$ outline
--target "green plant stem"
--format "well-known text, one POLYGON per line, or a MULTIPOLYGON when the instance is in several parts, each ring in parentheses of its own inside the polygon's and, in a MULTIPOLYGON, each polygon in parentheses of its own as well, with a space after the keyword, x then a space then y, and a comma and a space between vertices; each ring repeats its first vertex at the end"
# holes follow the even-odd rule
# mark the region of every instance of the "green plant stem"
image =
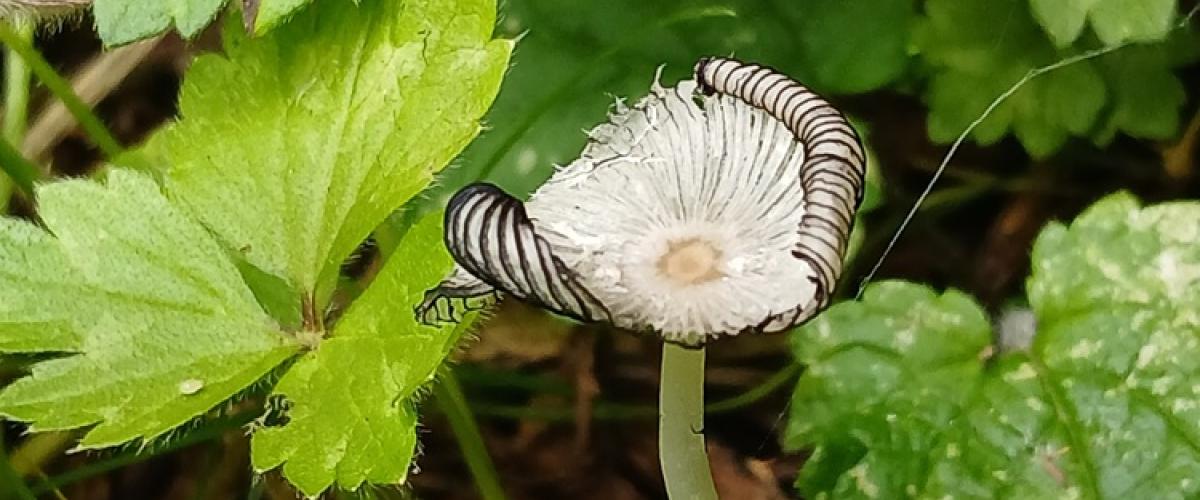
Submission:
MULTIPOLYGON (((32 490, 35 495, 44 495, 66 486, 127 465, 140 462, 159 455, 169 453, 203 442, 220 437, 229 431, 246 425, 258 416, 258 412, 250 411, 221 417, 205 422, 203 426, 187 433, 181 437, 170 441, 162 447, 154 448, 149 453, 134 451, 119 454, 111 457, 74 468, 62 474, 55 476, 35 485, 32 490)), ((55 433, 70 437, 70 433, 55 433)))
POLYGON ((80 126, 107 158, 112 160, 124 150, 116 139, 86 103, 76 94, 68 81, 57 73, 34 46, 10 26, 0 23, 0 42, 7 46, 10 53, 15 53, 32 71, 51 93, 59 99, 78 122, 80 126))
POLYGON ((568 397, 574 397, 574 387, 568 382, 559 377, 541 374, 525 373, 502 369, 488 369, 472 364, 462 364, 454 366, 455 374, 460 383, 469 390, 486 390, 490 389, 513 390, 519 390, 532 393, 554 395, 568 397))
MULTIPOLYGON (((481 416, 517 420, 527 420, 551 422, 568 422, 576 420, 578 416, 575 408, 566 406, 546 407, 481 403, 472 403, 470 407, 474 414, 481 416)), ((596 401, 590 415, 590 419, 602 421, 647 420, 655 418, 657 414, 657 409, 648 405, 629 405, 596 401)))
POLYGON ((69 431, 57 431, 40 433, 32 435, 14 451, 10 459, 13 469, 22 477, 32 475, 40 470, 42 466, 51 458, 67 449, 74 434, 69 431))
POLYGON ((434 387, 434 392, 438 406, 446 416, 460 446, 462 453, 482 499, 487 500, 504 500, 506 497, 500 483, 492 461, 483 443, 483 439, 468 405, 464 394, 457 380, 449 370, 444 370, 434 387))
POLYGON ((0 488, 0 499, 14 498, 18 498, 22 500, 35 500, 35 497, 21 477, 12 466, 5 448, 5 443, 0 442, 0 488))
POLYGON ((697 348, 664 342, 660 380, 659 417, 659 455, 662 472, 668 495, 672 500, 716 500, 717 496, 706 452, 704 434, 704 410, 705 350, 703 346, 697 348))
MULTIPOLYGON (((509 389, 518 388, 541 394, 548 394, 569 397, 574 394, 570 386, 560 380, 533 375, 516 374, 499 371, 486 371, 466 365, 456 367, 456 373, 463 382, 476 387, 509 389)), ((757 402, 783 387, 803 370, 801 365, 792 363, 772 374, 757 385, 739 394, 705 405, 705 412, 709 414, 725 413, 738 410, 757 402)), ((471 410, 475 415, 521 420, 533 420, 557 422, 574 420, 578 415, 573 407, 539 407, 484 403, 470 403, 471 410)), ((597 420, 632 420, 656 418, 659 410, 653 406, 618 403, 598 400, 594 402, 590 418, 597 420)))
MULTIPOLYGON (((11 50, 6 50, 4 58, 4 97, 3 136, 10 143, 18 146, 22 144, 27 126, 29 96, 30 68, 11 50)), ((10 177, 0 176, 0 213, 4 212, 16 181, 10 177)), ((14 28, 18 36, 25 40, 32 41, 33 27, 27 22, 14 28)))
MULTIPOLYGON (((30 67, 10 47, 5 54, 5 82, 3 132, 6 139, 15 144, 20 144, 23 140, 26 132, 30 91, 29 86, 31 75, 30 67)), ((32 43, 33 29, 31 25, 26 23, 14 27, 15 34, 27 43, 32 43)))
POLYGON ((705 406, 706 413, 721 413, 738 409, 754 403, 766 397, 799 375, 803 367, 795 362, 775 373, 758 385, 740 394, 705 406))
POLYGON ((0 168, 23 193, 32 199, 35 182, 42 178, 42 172, 37 166, 22 156, 19 149, 6 139, 2 139, 0 143, 0 168))

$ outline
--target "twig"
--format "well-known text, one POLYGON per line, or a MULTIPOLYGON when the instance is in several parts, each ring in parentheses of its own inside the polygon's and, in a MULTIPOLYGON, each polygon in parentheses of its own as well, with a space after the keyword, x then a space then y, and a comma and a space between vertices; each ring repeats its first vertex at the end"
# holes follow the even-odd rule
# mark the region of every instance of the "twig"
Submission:
POLYGON ((1174 145, 1166 149, 1162 154, 1165 171, 1170 179, 1177 180, 1186 179, 1191 176, 1193 158, 1197 143, 1200 138, 1200 111, 1197 111, 1190 120, 1180 140, 1174 145))

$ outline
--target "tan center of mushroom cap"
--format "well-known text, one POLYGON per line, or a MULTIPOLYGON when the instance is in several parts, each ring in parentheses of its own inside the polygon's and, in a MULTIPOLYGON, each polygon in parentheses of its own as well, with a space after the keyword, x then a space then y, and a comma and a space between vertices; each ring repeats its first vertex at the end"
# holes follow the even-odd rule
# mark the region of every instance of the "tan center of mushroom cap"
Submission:
POLYGON ((698 238, 692 238, 668 243, 668 249, 660 258, 657 265, 660 273, 665 277, 679 285, 695 285, 705 283, 719 278, 723 276, 719 269, 719 262, 722 254, 712 243, 698 238))

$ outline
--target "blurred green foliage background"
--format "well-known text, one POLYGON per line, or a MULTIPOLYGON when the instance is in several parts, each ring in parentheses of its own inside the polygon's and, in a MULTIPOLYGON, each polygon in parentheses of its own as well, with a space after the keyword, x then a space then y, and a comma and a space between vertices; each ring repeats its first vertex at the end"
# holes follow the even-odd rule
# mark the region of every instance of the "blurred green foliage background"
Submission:
POLYGON ((1169 139, 1178 134, 1186 92, 1173 70, 1195 61, 1199 45, 1192 29, 1178 29, 1183 12, 1175 0, 1106 0, 1095 2, 1020 0, 750 0, 721 2, 616 0, 601 2, 511 0, 503 4, 499 35, 521 38, 513 66, 488 120, 489 129, 473 144, 443 181, 452 188, 483 177, 515 193, 528 193, 549 175, 553 164, 568 162, 583 147, 584 130, 601 122, 615 98, 636 99, 645 94, 657 68, 662 67, 665 84, 688 76, 693 62, 703 54, 732 55, 778 68, 841 103, 858 94, 885 93, 910 97, 925 106, 927 135, 936 143, 949 143, 997 97, 1031 70, 1099 48, 1123 44, 1137 45, 1053 71, 1029 82, 990 115, 971 137, 985 146, 1013 134, 1033 158, 1044 158, 1060 150, 1069 139, 1089 141, 1102 148, 1118 134, 1153 140, 1169 139))

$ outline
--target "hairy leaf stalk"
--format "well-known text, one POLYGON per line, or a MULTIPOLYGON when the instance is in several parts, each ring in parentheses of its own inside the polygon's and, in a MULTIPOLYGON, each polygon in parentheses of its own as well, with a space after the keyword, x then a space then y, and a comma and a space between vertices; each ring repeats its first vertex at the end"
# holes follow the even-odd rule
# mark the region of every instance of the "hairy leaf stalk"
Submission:
POLYGON ((7 17, 16 14, 31 14, 35 16, 52 16, 66 13, 89 6, 93 2, 90 0, 0 0, 0 17, 7 17))

